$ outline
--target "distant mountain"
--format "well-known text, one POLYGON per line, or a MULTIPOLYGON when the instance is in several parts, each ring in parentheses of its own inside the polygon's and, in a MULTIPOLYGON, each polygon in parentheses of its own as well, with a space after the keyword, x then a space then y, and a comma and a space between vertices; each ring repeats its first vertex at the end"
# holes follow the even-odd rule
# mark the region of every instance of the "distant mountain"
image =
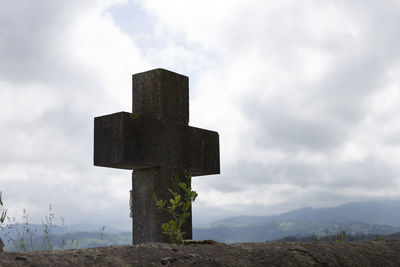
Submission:
POLYGON ((379 201, 356 202, 345 204, 337 207, 316 209, 309 208, 301 209, 281 214, 278 218, 285 220, 312 221, 357 221, 369 224, 390 225, 388 226, 400 227, 400 200, 381 200, 379 201))
POLYGON ((276 220, 287 221, 314 222, 329 222, 334 221, 339 222, 354 221, 374 225, 374 224, 391 226, 396 227, 400 227, 400 199, 394 200, 384 200, 348 203, 337 207, 325 208, 311 208, 309 207, 298 209, 273 216, 240 216, 228 218, 214 222, 207 226, 202 228, 206 228, 222 226, 236 226, 236 227, 269 222, 276 220))
POLYGON ((213 239, 226 243, 249 242, 258 242, 275 240, 288 236, 300 237, 315 235, 320 236, 324 235, 326 230, 334 234, 344 229, 348 234, 374 234, 387 235, 400 231, 400 200, 378 200, 380 201, 357 202, 345 204, 337 207, 316 209, 307 207, 287 212, 274 216, 241 216, 233 217, 217 221, 207 226, 193 229, 194 239, 213 239))
POLYGON ((359 222, 354 222, 350 221, 344 222, 311 222, 283 220, 276 220, 258 224, 252 224, 245 226, 221 226, 206 228, 193 228, 193 239, 199 240, 206 239, 213 239, 221 242, 228 243, 253 242, 259 242, 270 241, 280 239, 288 236, 292 236, 298 238, 315 235, 318 236, 325 236, 327 230, 329 234, 335 234, 342 230, 351 235, 364 234, 373 234, 386 235, 398 232, 400 232, 400 228, 383 225, 371 225, 359 222))
MULTIPOLYGON (((381 201, 355 202, 331 208, 303 208, 287 212, 274 216, 239 216, 217 221, 205 227, 193 228, 193 239, 212 239, 227 243, 252 242, 261 242, 282 239, 286 237, 294 237, 298 240, 315 235, 321 237, 327 236, 326 230, 331 236, 344 229, 347 234, 356 236, 365 235, 387 235, 400 232, 400 200, 381 201)), ((69 226, 48 226, 50 243, 56 248, 78 248, 117 245, 129 245, 132 241, 132 233, 108 226, 104 227, 100 224, 77 224, 69 226)), ((20 224, 18 225, 9 225, 0 231, 0 236, 6 244, 8 250, 12 250, 21 239, 28 241, 33 240, 35 249, 41 248, 46 232, 44 225, 36 224, 20 224), (32 233, 34 238, 29 238, 32 233)))

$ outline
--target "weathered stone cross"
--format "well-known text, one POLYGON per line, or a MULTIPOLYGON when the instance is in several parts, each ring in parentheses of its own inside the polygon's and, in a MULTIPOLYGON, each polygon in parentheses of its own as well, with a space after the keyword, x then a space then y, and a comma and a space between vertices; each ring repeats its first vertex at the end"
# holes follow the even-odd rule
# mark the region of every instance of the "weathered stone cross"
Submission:
MULTIPOLYGON (((157 209, 154 199, 153 194, 159 199, 169 200, 171 195, 166 188, 172 188, 172 179, 177 175, 182 178, 185 170, 189 170, 193 176, 220 174, 219 149, 219 137, 217 132, 192 127, 188 126, 189 116, 189 94, 188 77, 162 69, 153 70, 133 75, 133 94, 132 113, 121 112, 94 118, 94 165, 99 166, 134 170, 132 175, 131 208, 133 223, 133 243, 152 242, 170 242, 169 237, 162 233, 161 225, 171 219, 168 213, 157 209)), ((192 239, 192 216, 182 228, 186 234, 183 239, 192 239)))

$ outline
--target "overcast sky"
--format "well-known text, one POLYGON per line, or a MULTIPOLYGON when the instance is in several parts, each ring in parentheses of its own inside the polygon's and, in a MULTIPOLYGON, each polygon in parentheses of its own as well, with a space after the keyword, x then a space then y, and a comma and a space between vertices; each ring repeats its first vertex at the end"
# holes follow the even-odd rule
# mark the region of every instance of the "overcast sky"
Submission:
POLYGON ((222 217, 238 215, 271 215, 306 206, 317 207, 333 206, 352 201, 400 197, 400 2, 395 0, 313 0, 270 0, 202 0, 159 0, 98 0, 0 0, 0 187, 9 215, 19 217, 25 207, 32 222, 39 222, 52 203, 57 216, 64 218, 67 224, 90 222, 130 229, 128 199, 131 186, 131 171, 93 167, 93 117, 131 109, 131 74, 161 67, 188 76, 190 80, 190 125, 220 132, 221 175, 194 177, 193 187, 200 194, 194 205, 194 225, 200 225, 222 217))

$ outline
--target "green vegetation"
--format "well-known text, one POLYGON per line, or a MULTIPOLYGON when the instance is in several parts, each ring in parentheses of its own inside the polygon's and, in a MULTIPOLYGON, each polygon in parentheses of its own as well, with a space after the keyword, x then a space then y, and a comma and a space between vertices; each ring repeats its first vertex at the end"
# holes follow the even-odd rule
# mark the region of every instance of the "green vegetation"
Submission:
POLYGON ((346 240, 346 234, 345 230, 340 230, 336 235, 337 239, 335 240, 338 242, 342 242, 346 240))
MULTIPOLYGON (((37 227, 31 227, 28 218, 28 214, 24 208, 22 217, 23 223, 17 222, 16 217, 7 217, 8 223, 6 227, 7 230, 4 236, 7 240, 8 245, 7 249, 14 251, 24 251, 45 250, 50 251, 58 249, 64 249, 65 242, 58 246, 54 246, 54 245, 51 239, 52 230, 57 226, 54 224, 55 218, 55 214, 53 210, 51 204, 49 207, 49 213, 44 220, 42 219, 41 229, 37 227)), ((65 227, 64 219, 61 219, 63 227, 65 227)))
POLYGON ((192 202, 196 199, 197 193, 193 191, 190 185, 191 179, 191 174, 187 171, 185 171, 185 177, 186 181, 181 181, 177 175, 173 180, 173 187, 166 189, 171 193, 172 197, 169 201, 170 205, 166 207, 167 200, 158 200, 156 196, 154 195, 156 206, 157 204, 158 209, 163 210, 169 213, 173 219, 168 222, 163 223, 162 226, 163 233, 169 235, 171 242, 179 245, 183 245, 183 235, 186 233, 182 231, 182 227, 185 223, 187 219, 190 215, 190 210, 192 202))
POLYGON ((104 234, 105 226, 102 227, 99 232, 85 234, 84 236, 79 235, 82 233, 73 233, 65 234, 66 225, 64 219, 61 217, 61 226, 57 226, 55 223, 56 215, 50 203, 49 213, 45 218, 41 220, 41 225, 33 225, 29 223, 27 211, 24 208, 22 218, 22 223, 17 221, 16 217, 7 217, 7 210, 4 210, 0 191, 0 230, 2 238, 6 243, 6 247, 8 251, 17 251, 22 252, 29 251, 44 250, 51 251, 55 250, 74 249, 80 248, 83 244, 84 247, 90 247, 105 246, 113 244, 118 244, 122 242, 126 245, 125 238, 118 236, 106 237, 110 240, 104 240, 104 234), (61 234, 52 234, 57 227, 61 227, 61 234), (7 218, 8 223, 5 225, 4 223, 7 218))
POLYGON ((3 226, 3 224, 6 218, 7 210, 4 210, 3 207, 2 197, 2 193, 0 190, 0 230, 3 226))

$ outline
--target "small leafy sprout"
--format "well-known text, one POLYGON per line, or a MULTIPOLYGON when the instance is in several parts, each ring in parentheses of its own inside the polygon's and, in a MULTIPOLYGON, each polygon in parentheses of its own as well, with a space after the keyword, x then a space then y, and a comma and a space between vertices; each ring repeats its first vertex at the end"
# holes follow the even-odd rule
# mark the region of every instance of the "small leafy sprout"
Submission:
POLYGON ((166 207, 167 200, 158 200, 154 194, 155 204, 157 205, 158 209, 166 211, 170 214, 172 218, 170 221, 163 223, 161 227, 164 234, 167 234, 170 238, 172 243, 180 245, 184 244, 183 243, 183 235, 186 233, 182 231, 182 227, 186 222, 188 217, 190 217, 190 209, 192 202, 197 198, 197 193, 193 191, 190 185, 191 180, 191 176, 190 172, 186 171, 185 172, 186 183, 181 181, 177 175, 173 180, 173 184, 172 189, 170 188, 167 190, 171 193, 172 197, 169 201, 170 205, 166 207))
POLYGON ((0 207, 1 205, 0 209, 1 213, 0 214, 0 228, 2 228, 2 224, 3 224, 6 218, 7 212, 7 210, 3 210, 2 194, 1 190, 0 192, 0 207))
POLYGON ((342 242, 345 241, 346 237, 346 234, 345 230, 341 230, 337 233, 336 237, 337 235, 337 237, 336 241, 338 242, 342 242))

